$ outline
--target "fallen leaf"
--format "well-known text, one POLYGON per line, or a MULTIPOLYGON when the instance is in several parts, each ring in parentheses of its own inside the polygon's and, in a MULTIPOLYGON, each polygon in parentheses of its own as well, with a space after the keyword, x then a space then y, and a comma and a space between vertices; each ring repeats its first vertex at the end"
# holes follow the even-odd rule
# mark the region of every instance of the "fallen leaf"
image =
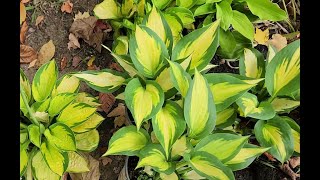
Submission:
POLYGON ((103 20, 99 20, 96 22, 96 26, 95 27, 100 30, 102 31, 103 30, 109 29, 108 28, 107 24, 102 21, 103 20))
POLYGON ((90 37, 93 32, 94 27, 97 20, 97 18, 93 16, 90 16, 90 17, 82 19, 79 19, 73 22, 69 31, 74 34, 77 38, 81 38, 88 41, 90 40, 90 37))
POLYGON ((267 45, 271 44, 272 45, 279 51, 283 48, 287 46, 287 39, 281 35, 279 34, 273 34, 272 37, 273 38, 269 40, 266 42, 266 46, 267 45))
POLYGON ((125 125, 127 120, 125 116, 122 115, 120 116, 115 117, 114 122, 114 128, 120 127, 124 125, 124 123, 125 125))
POLYGON ((74 21, 79 19, 83 19, 89 17, 90 17, 90 16, 89 12, 86 12, 82 13, 79 11, 78 10, 78 14, 75 14, 75 18, 73 18, 74 21))
POLYGON ((37 62, 37 59, 33 61, 29 64, 28 68, 34 67, 37 62))
POLYGON ((80 48, 80 44, 77 37, 72 33, 70 33, 69 36, 69 41, 67 45, 68 45, 68 49, 70 50, 71 48, 75 49, 80 48))
POLYGON ((267 40, 268 42, 269 36, 269 30, 268 28, 263 31, 257 28, 256 27, 256 31, 254 35, 254 40, 255 40, 257 44, 266 45, 267 40))
POLYGON ((21 4, 22 2, 24 4, 29 2, 31 0, 21 0, 21 4))
POLYGON ((67 65, 67 61, 68 62, 66 57, 63 57, 61 60, 60 65, 62 71, 67 65))
POLYGON ((35 26, 37 26, 44 20, 44 16, 42 15, 41 15, 37 17, 36 21, 35 26))
POLYGON ((292 180, 296 180, 297 177, 300 177, 300 174, 295 173, 289 166, 288 164, 282 164, 280 167, 281 170, 285 173, 290 176, 292 180))
POLYGON ((21 1, 20 4, 20 24, 21 26, 22 22, 24 22, 26 18, 26 11, 25 6, 21 1))
POLYGON ((24 44, 26 37, 26 33, 28 29, 28 26, 26 21, 24 21, 20 30, 20 43, 23 44, 24 44))
POLYGON ((125 107, 123 103, 119 103, 117 107, 112 110, 107 116, 108 117, 124 116, 125 116, 125 107))
POLYGON ((71 13, 73 8, 73 3, 70 2, 70 0, 68 0, 64 2, 61 7, 61 11, 64 12, 71 13))
POLYGON ((300 157, 293 157, 289 159, 290 166, 294 169, 295 168, 298 166, 300 166, 300 157))
POLYGON ((100 157, 102 158, 98 158, 102 161, 103 166, 107 166, 105 165, 110 164, 112 163, 112 159, 108 157, 100 157))
POLYGON ((53 57, 55 53, 55 47, 52 40, 50 40, 50 41, 42 46, 39 52, 38 58, 39 62, 39 66, 40 66, 50 61, 53 57))
POLYGON ((102 44, 104 37, 104 33, 102 32, 97 32, 99 33, 95 33, 91 34, 90 39, 89 37, 89 41, 85 40, 84 41, 89 44, 89 45, 93 47, 100 53, 102 48, 101 44, 102 44))
POLYGON ((72 61, 72 65, 73 67, 77 67, 81 61, 81 58, 78 56, 74 56, 72 61))
POLYGON ((88 65, 87 70, 100 70, 100 68, 95 65, 91 65, 93 66, 89 66, 88 65))
POLYGON ((276 159, 274 159, 274 158, 270 153, 266 152, 262 153, 268 158, 268 160, 272 161, 276 161, 276 159))
POLYGON ((20 63, 29 63, 37 59, 37 53, 32 47, 25 45, 20 45, 20 63))
POLYGON ((119 64, 112 62, 109 64, 109 68, 120 72, 123 72, 123 70, 119 64))
POLYGON ((99 180, 100 178, 100 171, 99 166, 100 162, 87 153, 79 153, 84 157, 85 157, 88 163, 89 170, 90 170, 89 172, 81 173, 69 173, 70 176, 72 180, 99 180))
POLYGON ((116 100, 112 93, 99 93, 99 103, 101 104, 100 107, 104 112, 108 114, 114 104, 116 100))
POLYGON ((89 67, 92 66, 95 59, 95 56, 92 56, 87 63, 88 68, 89 67))

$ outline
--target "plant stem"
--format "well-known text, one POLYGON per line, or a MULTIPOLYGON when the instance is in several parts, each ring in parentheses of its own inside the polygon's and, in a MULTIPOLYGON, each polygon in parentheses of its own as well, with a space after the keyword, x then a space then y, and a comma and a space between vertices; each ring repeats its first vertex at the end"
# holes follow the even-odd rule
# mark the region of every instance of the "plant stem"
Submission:
POLYGON ((27 109, 30 116, 30 120, 33 124, 38 125, 39 125, 39 123, 33 115, 33 111, 30 107, 28 103, 28 100, 27 100, 25 92, 23 87, 20 83, 20 92, 22 96, 23 102, 25 105, 27 109))
POLYGON ((188 163, 185 161, 180 161, 182 162, 178 162, 176 166, 176 170, 177 169, 183 168, 182 167, 187 165, 188 163))
POLYGON ((283 5, 285 10, 288 17, 289 18, 285 20, 289 26, 291 30, 291 31, 295 32, 295 30, 290 21, 289 15, 287 9, 286 5, 284 0, 282 0, 283 5))
POLYGON ((179 174, 183 174, 187 172, 193 170, 191 169, 193 168, 189 167, 185 169, 180 171, 177 170, 178 175, 179 174))
POLYGON ((25 123, 20 122, 20 128, 22 129, 26 129, 27 127, 27 125, 23 124, 25 123))

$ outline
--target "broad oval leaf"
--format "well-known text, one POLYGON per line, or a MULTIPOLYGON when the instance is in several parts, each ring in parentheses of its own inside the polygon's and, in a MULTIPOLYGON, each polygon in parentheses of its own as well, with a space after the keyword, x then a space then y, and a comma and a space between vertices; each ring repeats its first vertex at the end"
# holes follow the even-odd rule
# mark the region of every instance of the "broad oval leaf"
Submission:
POLYGON ((156 171, 160 173, 170 174, 174 172, 175 168, 173 163, 167 161, 166 158, 165 154, 160 144, 150 144, 145 147, 139 152, 139 161, 135 169, 146 166, 150 166, 156 171))
POLYGON ((289 95, 300 88, 300 40, 298 40, 292 43, 291 43, 278 52, 268 64, 266 71, 265 81, 267 89, 270 95, 275 97, 277 95, 289 95))
POLYGON ((172 60, 176 60, 185 58, 192 54, 192 57, 190 66, 189 71, 193 72, 194 69, 202 70, 210 61, 213 57, 215 53, 218 46, 218 28, 220 21, 218 20, 206 26, 196 30, 183 37, 176 45, 173 50, 172 55, 172 60))
POLYGON ((93 107, 97 107, 101 105, 99 102, 99 100, 91 95, 87 93, 83 92, 80 93, 79 92, 73 102, 82 103, 88 104, 89 105, 93 107))
POLYGON ((253 41, 254 35, 254 28, 252 24, 246 15, 238 11, 234 10, 233 11, 233 17, 231 23, 234 29, 236 30, 245 37, 253 41))
POLYGON ((130 39, 129 46, 129 50, 132 61, 137 70, 146 77, 151 78, 155 77, 160 69, 162 68, 165 63, 165 58, 170 58, 165 44, 157 34, 149 28, 145 26, 136 26, 136 30, 134 35, 130 39))
POLYGON ((188 150, 190 147, 187 141, 186 135, 181 136, 179 139, 178 138, 172 146, 171 154, 171 158, 174 159, 178 158, 179 156, 183 156, 185 152, 190 151, 188 150))
POLYGON ((37 71, 34 77, 32 84, 32 92, 34 99, 38 102, 44 101, 51 93, 55 85, 58 75, 58 70, 55 60, 51 60, 51 61, 41 66, 37 71))
POLYGON ((74 93, 78 92, 80 85, 80 80, 74 76, 70 75, 67 74, 57 81, 56 85, 57 87, 53 90, 52 95, 53 96, 54 96, 61 93, 74 93))
POLYGON ((128 54, 129 46, 129 40, 127 36, 119 36, 118 38, 117 36, 117 40, 116 38, 112 47, 112 52, 113 50, 114 54, 119 55, 126 55, 128 54))
POLYGON ((264 77, 265 71, 265 63, 263 55, 257 50, 252 48, 251 49, 247 48, 244 48, 244 52, 243 54, 240 58, 239 64, 240 74, 247 77, 252 78, 258 79, 259 78, 264 77))
POLYGON ((126 104, 131 112, 133 116, 138 130, 141 126, 144 121, 149 119, 153 117, 161 108, 164 102, 164 94, 161 88, 156 82, 152 81, 146 81, 146 85, 147 86, 143 87, 140 82, 139 79, 135 78, 130 81, 126 87, 125 92, 125 100, 126 104))
POLYGON ((165 96, 171 95, 171 93, 173 90, 176 94, 176 90, 174 88, 173 82, 170 80, 168 80, 168 77, 170 77, 170 71, 169 67, 165 67, 167 68, 163 69, 159 75, 155 80, 155 82, 157 82, 160 86, 165 94, 165 96))
POLYGON ((47 140, 50 144, 54 146, 60 150, 65 151, 75 151, 76 149, 75 139, 74 135, 72 131, 67 125, 60 123, 56 123, 50 126, 49 127, 49 128, 44 131, 44 134, 47 140))
POLYGON ((176 5, 182 7, 184 7, 189 9, 194 6, 197 2, 199 0, 176 0, 176 5))
POLYGON ((254 132, 257 139, 260 144, 265 147, 272 147, 267 151, 272 155, 282 163, 283 163, 290 158, 294 150, 294 142, 293 137, 291 131, 291 127, 287 124, 285 120, 278 116, 276 116, 276 117, 272 119, 267 121, 263 121, 261 120, 257 122, 254 128, 254 132))
POLYGON ((291 127, 291 131, 293 136, 294 142, 294 151, 300 154, 300 126, 292 119, 289 117, 284 117, 286 116, 282 117, 289 125, 291 127))
MULTIPOLYGON (((195 17, 198 16, 215 13, 217 9, 216 10, 215 4, 211 3, 208 3, 204 4, 200 6, 195 9, 194 14, 195 17)), ((208 17, 210 15, 206 16, 208 17)))
POLYGON ((39 148, 40 148, 41 143, 41 139, 42 133, 41 135, 39 126, 32 124, 28 126, 28 130, 29 138, 32 143, 39 148))
POLYGON ((90 152, 94 151, 98 146, 100 137, 98 131, 95 129, 84 133, 79 134, 75 134, 75 136, 76 146, 77 150, 83 151, 90 152))
POLYGON ((235 180, 232 170, 227 167, 220 162, 216 157, 208 153, 204 152, 196 152, 194 153, 193 153, 189 161, 188 161, 190 166, 200 175, 209 179, 230 180, 235 180))
POLYGON ((233 15, 232 8, 230 3, 224 0, 216 4, 217 13, 216 14, 216 19, 222 18, 221 19, 221 28, 225 29, 223 30, 228 30, 232 21, 233 15))
POLYGON ((49 98, 47 99, 42 102, 34 102, 31 106, 31 107, 34 111, 35 112, 46 112, 49 107, 51 99, 52 98, 49 98))
POLYGON ((288 17, 285 11, 280 8, 277 4, 269 0, 245 0, 251 12, 255 15, 256 15, 262 20, 279 21, 287 19, 288 17))
POLYGON ((235 122, 237 114, 234 108, 230 107, 231 108, 228 108, 224 110, 217 113, 216 126, 218 128, 225 128, 232 125, 235 122))
POLYGON ((61 93, 53 97, 50 103, 48 110, 48 112, 50 116, 54 116, 60 113, 60 111, 66 107, 69 104, 76 98, 77 94, 73 93, 61 93))
POLYGON ((26 170, 28 165, 29 157, 29 156, 26 149, 25 148, 21 148, 21 145, 20 148, 20 177, 22 177, 26 170))
POLYGON ((191 81, 191 76, 182 68, 180 64, 177 63, 172 61, 168 61, 170 65, 170 76, 172 83, 173 81, 174 86, 180 93, 183 97, 186 97, 189 87, 189 85, 191 81))
POLYGON ((215 156, 217 158, 223 163, 228 161, 234 157, 240 151, 243 146, 247 141, 249 137, 247 136, 241 136, 232 134, 224 133, 217 133, 208 136, 202 139, 196 146, 194 150, 200 152, 205 152, 215 156))
POLYGON ((31 170, 32 168, 32 173, 33 177, 37 180, 60 180, 60 176, 52 171, 47 164, 44 159, 43 156, 40 151, 37 151, 33 157, 31 163, 32 163, 31 170))
POLYGON ((61 111, 61 112, 57 118, 57 122, 60 122, 65 124, 70 127, 73 127, 78 125, 84 122, 92 115, 93 115, 96 110, 96 108, 92 107, 87 104, 83 103, 71 103, 61 111))
POLYGON ((86 159, 76 152, 71 152, 73 151, 69 152, 68 153, 69 163, 66 172, 77 173, 87 172, 91 170, 89 168, 88 165, 88 161, 87 163, 86 159))
POLYGON ((186 126, 186 124, 183 117, 183 110, 179 105, 172 101, 168 100, 163 107, 159 111, 152 119, 152 126, 156 136, 165 151, 165 154, 168 161, 170 152, 172 146, 179 137, 184 133, 186 126))
POLYGON ((103 120, 105 120, 106 119, 97 113, 94 113, 93 115, 89 117, 89 119, 79 125, 75 126, 71 128, 73 132, 78 133, 83 133, 87 132, 96 128, 101 124, 103 120))
POLYGON ((182 7, 171 7, 167 8, 165 12, 168 13, 175 14, 181 21, 184 26, 187 25, 188 25, 194 22, 195 20, 193 14, 189 9, 182 7))
POLYGON ((125 127, 124 127, 118 130, 111 138, 109 142, 108 151, 104 154, 101 156, 114 155, 124 155, 131 156, 138 155, 138 152, 147 145, 150 141, 150 137, 147 132, 147 131, 141 128, 138 132, 136 128, 136 127, 132 125, 129 126, 125 127))
POLYGON ((207 135, 213 130, 216 123, 216 110, 213 99, 213 96, 209 88, 207 81, 196 69, 194 77, 186 96, 184 104, 184 116, 187 124, 189 128, 188 136, 191 138, 198 139, 207 135))
POLYGON ((210 74, 206 74, 205 77, 207 80, 214 98, 213 97, 216 106, 217 112, 219 112, 227 108, 245 93, 253 87, 257 85, 255 84, 249 84, 241 80, 226 73, 212 73, 210 74))
POLYGON ((183 37, 182 34, 183 28, 183 24, 181 20, 176 14, 172 13, 167 13, 167 11, 164 15, 165 18, 171 30, 173 38, 173 43, 172 47, 174 47, 179 40, 183 37))
POLYGON ((109 93, 111 93, 115 91, 120 88, 120 86, 124 84, 126 80, 127 76, 126 74, 116 71, 107 69, 102 69, 104 70, 96 71, 94 70, 90 71, 86 71, 79 73, 71 74, 74 76, 86 82, 88 86, 100 92, 109 93))
POLYGON ((105 0, 99 4, 97 4, 93 10, 95 16, 99 18, 100 19, 117 19, 122 17, 120 8, 115 0, 105 0))
POLYGON ((152 0, 152 3, 158 8, 162 10, 163 9, 173 1, 171 0, 152 0))
POLYGON ((47 141, 45 141, 41 144, 41 148, 40 149, 43 157, 46 163, 52 171, 60 176, 62 176, 65 171, 67 168, 69 161, 68 157, 67 152, 60 151, 57 149, 47 141))
POLYGON ((275 111, 279 114, 284 113, 288 113, 292 110, 299 106, 300 105, 300 101, 290 100, 292 99, 286 98, 278 98, 278 97, 274 99, 271 103, 272 106, 275 111))

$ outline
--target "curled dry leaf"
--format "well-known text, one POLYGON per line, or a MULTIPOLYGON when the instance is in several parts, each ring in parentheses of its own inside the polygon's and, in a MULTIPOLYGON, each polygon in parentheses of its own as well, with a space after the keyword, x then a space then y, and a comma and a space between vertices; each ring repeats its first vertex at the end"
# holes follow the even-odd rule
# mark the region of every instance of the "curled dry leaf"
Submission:
POLYGON ((108 114, 114 104, 116 100, 112 93, 99 93, 99 103, 101 104, 100 108, 106 113, 108 114))
POLYGON ((26 11, 25 6, 21 1, 20 4, 20 24, 21 26, 22 22, 24 22, 26 18, 26 11))
POLYGON ((104 167, 105 166, 108 164, 111 164, 113 160, 111 158, 107 157, 102 157, 98 158, 100 159, 104 167))
POLYGON ((67 65, 68 61, 66 57, 64 57, 61 59, 60 66, 61 70, 65 69, 65 68, 67 65))
POLYGON ((70 0, 68 0, 64 2, 61 7, 61 11, 64 12, 71 13, 73 8, 73 3, 70 2, 70 0))
POLYGON ((34 67, 36 65, 37 61, 37 59, 33 61, 29 64, 28 68, 34 67))
POLYGON ((20 45, 20 63, 29 63, 37 59, 37 53, 32 47, 25 45, 20 45))
POLYGON ((290 157, 289 163, 290 165, 293 169, 297 167, 298 166, 300 166, 300 157, 292 157, 291 159, 290 157))
POLYGON ((269 44, 272 45, 279 51, 287 45, 287 39, 281 35, 279 34, 273 34, 272 37, 272 39, 268 40, 266 43, 268 46, 269 44))
POLYGON ((125 107, 123 103, 119 103, 117 107, 112 110, 107 116, 108 117, 124 116, 125 116, 125 107))
POLYGON ((72 19, 75 21, 79 19, 83 19, 89 17, 90 17, 90 16, 89 12, 86 12, 82 13, 79 11, 78 10, 78 14, 75 14, 75 18, 72 19))
POLYGON ((120 72, 124 72, 120 65, 116 63, 112 62, 109 64, 109 68, 120 72))
POLYGON ((95 65, 91 65, 93 66, 89 66, 88 65, 87 70, 100 70, 100 68, 95 65))
POLYGON ((78 56, 74 56, 72 61, 72 65, 73 67, 77 67, 81 61, 81 58, 78 56))
POLYGON ((268 42, 269 36, 269 30, 268 28, 263 31, 257 28, 256 27, 256 31, 254 35, 254 39, 257 44, 266 45, 267 40, 268 42))
POLYGON ((24 21, 20 30, 20 43, 23 44, 24 44, 26 37, 26 33, 28 29, 28 26, 26 21, 24 21))
POLYGON ((82 156, 85 157, 88 163, 89 169, 90 171, 83 173, 69 173, 72 180, 99 180, 101 173, 100 175, 100 171, 99 166, 100 162, 87 153, 81 153, 82 156))
POLYGON ((289 166, 288 164, 282 164, 280 167, 281 170, 285 173, 290 176, 292 180, 296 180, 297 177, 300 177, 300 174, 295 173, 289 166))
POLYGON ((70 33, 69 36, 69 41, 67 45, 68 45, 68 49, 70 50, 71 48, 75 49, 80 48, 80 44, 77 37, 72 33, 70 33))
POLYGON ((94 27, 97 20, 97 18, 93 16, 90 16, 90 17, 82 19, 75 20, 72 24, 70 29, 69 31, 74 34, 77 38, 81 38, 85 40, 89 41, 90 37, 93 32, 94 27))
POLYGON ((42 15, 41 15, 37 17, 36 21, 35 26, 37 26, 44 20, 44 16, 42 15))
POLYGON ((126 123, 127 121, 127 120, 125 116, 117 116, 116 118, 115 116, 114 123, 114 128, 120 127, 124 125, 125 124, 128 124, 126 123))
POLYGON ((50 41, 42 46, 39 52, 38 59, 39 63, 39 67, 40 66, 50 61, 53 57, 55 53, 55 47, 52 40, 50 40, 50 41))

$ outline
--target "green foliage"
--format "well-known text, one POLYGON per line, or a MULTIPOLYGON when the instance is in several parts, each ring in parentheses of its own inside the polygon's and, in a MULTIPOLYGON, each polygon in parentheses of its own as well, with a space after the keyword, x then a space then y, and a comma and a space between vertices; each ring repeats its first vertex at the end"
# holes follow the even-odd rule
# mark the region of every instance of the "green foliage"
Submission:
POLYGON ((20 108, 22 112, 20 119, 20 155, 21 159, 20 164, 20 176, 32 176, 36 179, 58 179, 66 172, 84 172, 89 171, 87 162, 82 156, 76 153, 85 150, 92 151, 97 147, 99 140, 98 134, 88 133, 96 129, 95 128, 105 119, 96 112, 97 108, 97 100, 89 95, 84 93, 78 93, 80 82, 76 77, 67 74, 58 80, 58 71, 55 59, 51 61, 41 66, 36 73, 31 86, 27 78, 22 69, 20 69, 20 108), (81 138, 77 137, 81 135, 81 138))

